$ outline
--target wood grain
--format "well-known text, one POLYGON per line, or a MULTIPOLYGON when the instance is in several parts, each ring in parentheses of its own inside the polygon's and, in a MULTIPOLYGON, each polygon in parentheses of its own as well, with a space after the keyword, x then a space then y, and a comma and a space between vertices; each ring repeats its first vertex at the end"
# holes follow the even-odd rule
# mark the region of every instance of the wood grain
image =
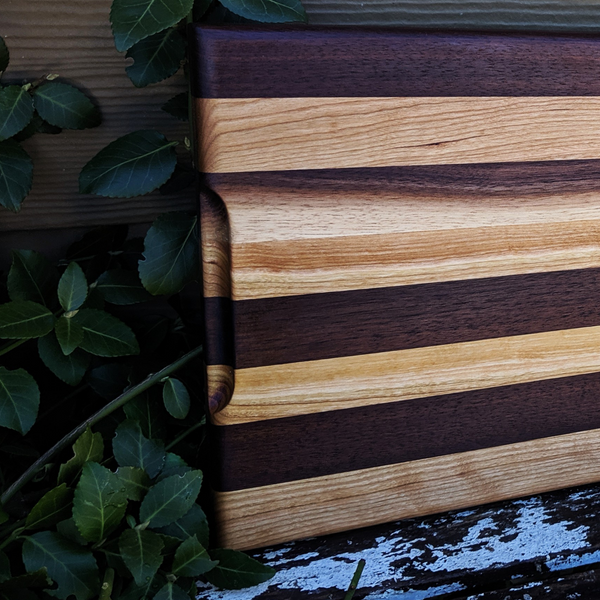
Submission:
POLYGON ((196 99, 199 127, 200 170, 206 172, 271 171, 298 169, 373 167, 404 165, 461 164, 471 163, 600 159, 598 140, 600 129, 596 116, 600 108, 600 97, 530 97, 520 97, 334 98, 285 98, 196 99))
POLYGON ((598 354, 599 327, 584 328, 421 348, 384 353, 237 370, 235 374, 235 390, 231 399, 219 403, 220 409, 211 416, 216 425, 227 425, 302 415, 363 406, 371 406, 393 402, 470 390, 491 388, 530 381, 551 379, 600 371, 600 358, 598 354))
POLYGON ((235 365, 237 369, 358 355, 521 335, 600 325, 600 316, 596 308, 600 290, 600 269, 583 269, 395 287, 238 301, 233 302, 233 326, 235 334, 235 365))
POLYGON ((583 432, 395 465, 391 465, 252 489, 214 494, 218 531, 218 544, 242 550, 317 535, 321 535, 374 524, 471 506, 600 480, 600 430, 583 432))

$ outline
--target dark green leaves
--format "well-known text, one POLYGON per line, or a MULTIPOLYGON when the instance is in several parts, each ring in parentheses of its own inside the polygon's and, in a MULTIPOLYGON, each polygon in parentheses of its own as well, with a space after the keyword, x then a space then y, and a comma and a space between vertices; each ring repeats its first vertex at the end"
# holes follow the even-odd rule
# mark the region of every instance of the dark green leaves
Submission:
POLYGON ((84 332, 81 326, 69 316, 62 315, 58 320, 55 327, 55 331, 58 342, 63 353, 66 356, 70 355, 82 342, 84 337, 84 332))
POLYGON ((154 600, 189 600, 190 596, 180 587, 173 583, 169 582, 163 586, 154 597, 154 600))
POLYGON ((221 0, 221 3, 228 9, 236 14, 245 18, 266 23, 283 23, 300 21, 305 23, 307 19, 306 13, 299 0, 221 0))
POLYGON ((176 166, 176 157, 174 149, 176 142, 170 142, 159 132, 148 130, 128 134, 112 142, 85 165, 80 174, 79 185, 80 193, 91 193, 111 197, 131 197, 148 193, 156 189, 168 180, 176 166))
POLYGON ((137 273, 133 271, 123 270, 111 270, 104 273, 98 278, 96 288, 100 291, 107 302, 117 305, 128 305, 146 301, 152 297, 144 288, 137 273))
POLYGON ((153 224, 145 238, 144 261, 139 262, 139 272, 144 287, 152 294, 172 294, 180 291, 185 284, 199 278, 199 263, 198 248, 197 217, 188 215, 184 213, 168 213, 159 216, 153 224))
POLYGON ((92 103, 81 91, 69 85, 55 81, 50 81, 35 89, 34 96, 35 107, 42 119, 54 126, 66 129, 82 129, 94 127, 100 124, 101 119, 99 110, 92 103))
POLYGON ((189 121, 188 95, 187 91, 182 93, 178 94, 167 101, 161 108, 166 112, 178 119, 182 121, 189 121))
POLYGON ((58 477, 58 483, 68 483, 76 478, 86 462, 90 461, 99 462, 102 460, 104 451, 104 443, 101 433, 94 433, 88 428, 76 441, 72 447, 74 455, 69 461, 60 467, 58 477))
POLYGON ((69 518, 71 514, 71 505, 73 497, 73 492, 64 483, 49 491, 41 498, 27 515, 25 527, 30 530, 35 529, 41 529, 50 527, 61 521, 69 518))
POLYGON ((82 269, 76 262, 71 262, 63 274, 58 285, 58 297, 63 310, 67 312, 78 309, 86 299, 88 290, 86 278, 82 269))
POLYGON ((246 587, 254 586, 269 580, 275 575, 275 569, 262 564, 248 556, 238 551, 223 549, 211 550, 210 555, 213 560, 219 561, 218 565, 204 576, 212 584, 225 589, 240 589, 246 587))
POLYGON ((51 299, 56 287, 58 276, 56 269, 43 255, 35 251, 23 250, 12 250, 12 264, 8 276, 8 290, 10 299, 14 301, 29 300, 47 306, 51 303, 51 299))
POLYGON ((80 383, 90 364, 91 357, 80 350, 76 350, 68 355, 64 354, 54 332, 52 332, 38 340, 38 348, 39 356, 47 367, 61 380, 70 385, 74 386, 80 383))
POLYGON ((159 473, 163 466, 165 459, 165 453, 163 444, 158 441, 149 439, 144 436, 138 423, 130 420, 127 420, 120 424, 116 431, 116 434, 113 440, 113 450, 115 458, 120 467, 137 467, 145 470, 152 479, 159 473))
POLYGON ((150 527, 163 527, 172 523, 186 514, 194 503, 199 493, 202 481, 202 473, 198 471, 191 471, 181 476, 175 475, 162 480, 150 489, 143 501, 140 508, 140 519, 142 523, 149 522, 150 527))
POLYGON ((0 141, 5 140, 11 137, 26 127, 31 120, 34 113, 32 97, 20 86, 16 85, 12 85, 4 88, 0 88, 0 141))
POLYGON ((141 586, 154 577, 163 560, 161 553, 164 547, 164 543, 159 535, 146 530, 132 529, 123 531, 119 539, 119 547, 121 556, 134 578, 136 585, 141 586))
POLYGON ((129 49, 126 56, 134 59, 134 64, 126 68, 127 74, 136 87, 141 87, 164 80, 174 74, 179 68, 185 56, 185 45, 182 37, 176 29, 168 29, 141 40, 129 49))
POLYGON ((127 498, 134 501, 141 501, 150 486, 150 478, 144 470, 140 468, 127 466, 125 467, 119 467, 116 473, 124 487, 127 498))
POLYGON ((21 147, 18 143, 13 140, 7 140, 0 143, 0 205, 14 212, 18 212, 20 205, 31 189, 33 177, 33 163, 29 155, 21 147))
POLYGON ((23 561, 28 572, 32 573, 45 567, 49 576, 58 584, 58 588, 53 592, 54 597, 65 600, 71 595, 75 596, 77 600, 87 600, 97 595, 100 587, 97 564, 91 552, 53 532, 43 531, 26 538, 23 547, 23 561))
POLYGON ((43 336, 50 332, 54 326, 54 316, 48 309, 41 305, 30 301, 19 301, 17 302, 10 302, 0 305, 0 338, 9 339, 29 339, 43 336))
POLYGON ((158 528, 157 531, 166 535, 174 537, 179 539, 184 540, 195 535, 201 544, 206 547, 209 541, 209 531, 208 522, 205 514, 198 504, 193 504, 189 511, 182 517, 176 521, 164 527, 158 528))
POLYGON ((110 17, 116 47, 118 51, 125 51, 141 40, 174 25, 187 16, 192 9, 193 0, 171 0, 167 2, 160 0, 114 0, 112 6, 110 17))
POLYGON ((109 357, 139 354, 139 347, 135 336, 129 327, 115 317, 103 311, 92 309, 81 309, 73 318, 83 330, 84 338, 80 345, 83 350, 97 356, 109 357))
POLYGON ((195 577, 207 572, 214 568, 218 563, 212 560, 208 553, 200 543, 195 535, 183 542, 178 548, 175 553, 172 569, 173 574, 177 576, 188 577, 195 577))
POLYGON ((184 419, 188 414, 190 407, 190 397, 188 391, 183 383, 177 379, 173 378, 169 378, 164 382, 163 393, 163 399, 166 410, 175 418, 180 419, 184 419))
POLYGON ((2 37, 0 37, 0 74, 5 71, 8 66, 9 62, 9 52, 7 47, 2 37))
POLYGON ((73 504, 73 517, 81 535, 88 541, 98 542, 104 539, 119 525, 125 514, 127 506, 127 501, 123 486, 117 475, 95 462, 87 462, 83 468, 81 478, 76 488, 73 504))
POLYGON ((10 428, 24 435, 29 431, 35 422, 39 406, 40 394, 36 381, 24 369, 10 370, 0 366, 0 426, 10 428))

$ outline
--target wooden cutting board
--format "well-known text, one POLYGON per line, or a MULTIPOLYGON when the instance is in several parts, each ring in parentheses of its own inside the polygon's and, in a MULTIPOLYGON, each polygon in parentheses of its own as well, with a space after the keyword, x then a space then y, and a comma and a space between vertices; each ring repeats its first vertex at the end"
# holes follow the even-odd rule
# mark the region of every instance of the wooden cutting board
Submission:
POLYGON ((216 457, 212 479, 220 544, 244 549, 600 480, 600 38, 477 34, 421 33, 381 29, 270 27, 217 28, 196 26, 191 31, 198 162, 205 185, 200 193, 208 392, 216 457))

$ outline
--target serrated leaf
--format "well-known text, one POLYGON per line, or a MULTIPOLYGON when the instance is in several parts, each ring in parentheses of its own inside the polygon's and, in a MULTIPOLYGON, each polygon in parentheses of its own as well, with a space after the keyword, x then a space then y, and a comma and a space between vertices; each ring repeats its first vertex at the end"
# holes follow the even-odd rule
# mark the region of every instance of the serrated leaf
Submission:
POLYGON ((166 416, 161 402, 156 399, 152 398, 146 393, 130 400, 123 408, 127 418, 136 422, 140 425, 143 435, 148 438, 153 439, 162 439, 165 432, 165 425, 164 421, 166 416))
POLYGON ((42 588, 47 587, 53 583, 49 578, 47 568, 43 567, 35 571, 23 575, 15 576, 4 582, 0 583, 0 593, 25 590, 29 588, 42 588))
POLYGON ((57 481, 60 483, 69 483, 75 479, 79 474, 85 463, 90 461, 94 462, 98 462, 102 461, 104 453, 104 443, 101 433, 93 433, 89 426, 84 433, 76 440, 72 447, 74 455, 72 458, 60 467, 57 481))
POLYGON ((186 514, 195 502, 200 490, 202 479, 202 471, 190 471, 181 476, 175 475, 167 478, 159 482, 150 489, 142 502, 140 509, 140 519, 142 523, 149 522, 149 527, 163 527, 176 521, 186 514))
POLYGON ((144 287, 153 295, 165 294, 169 295, 178 292, 189 282, 199 278, 199 258, 197 224, 197 217, 188 215, 184 213, 167 213, 159 216, 155 221, 146 235, 145 242, 144 260, 139 262, 139 273, 144 287))
POLYGON ((59 534, 48 531, 43 531, 27 537, 23 545, 23 561, 28 572, 34 572, 45 567, 51 579, 59 585, 52 595, 62 600, 66 600, 70 595, 75 595, 77 600, 88 600, 98 594, 100 587, 98 568, 95 560, 91 552, 63 538, 59 534))
POLYGON ((21 131, 14 135, 12 139, 18 142, 22 142, 28 139, 38 132, 40 128, 44 122, 36 111, 34 109, 34 113, 29 123, 21 131))
POLYGON ((11 576, 10 562, 7 556, 4 552, 0 551, 0 583, 10 580, 11 576))
POLYGON ((161 553, 165 545, 159 535, 146 530, 132 529, 128 529, 123 532, 119 539, 119 547, 122 558, 134 578, 136 585, 141 586, 154 577, 163 561, 163 557, 161 553))
POLYGON ((65 312, 74 311, 81 307, 87 296, 88 290, 87 281, 84 273, 80 266, 75 262, 71 262, 63 273, 58 285, 58 296, 60 304, 65 312))
POLYGON ((182 475, 192 469, 181 457, 173 453, 169 452, 166 454, 164 466, 157 478, 157 481, 173 475, 182 475))
POLYGON ((25 526, 28 529, 44 529, 49 528, 61 521, 69 518, 71 513, 71 508, 73 497, 73 490, 69 489, 64 483, 49 491, 36 503, 27 516, 25 526))
POLYGON ((80 344, 80 348, 96 356, 110 357, 132 355, 139 354, 139 347, 133 331, 119 319, 103 311, 92 309, 81 309, 73 318, 82 328, 84 332, 84 339, 80 344))
POLYGON ((87 462, 83 467, 81 477, 75 491, 73 506, 73 517, 81 534, 87 541, 98 542, 106 538, 120 523, 124 517, 127 506, 127 499, 120 478, 108 469, 95 462, 87 462))
POLYGON ((0 338, 7 339, 29 339, 43 336, 49 333, 53 329, 55 320, 53 314, 43 305, 30 301, 14 301, 0 305, 0 338))
POLYGON ((56 81, 52 81, 42 85, 35 89, 34 96, 35 107, 40 116, 51 125, 66 129, 84 129, 98 126, 101 121, 100 113, 97 107, 93 105, 87 96, 72 86, 56 81))
POLYGON ((207 518, 201 507, 197 504, 193 504, 189 511, 182 517, 176 521, 166 526, 154 529, 157 532, 183 540, 185 540, 195 535, 203 546, 207 548, 209 541, 209 527, 207 518))
POLYGON ((159 572, 150 581, 146 582, 142 586, 138 586, 132 581, 131 585, 127 587, 123 593, 119 596, 119 600, 148 600, 155 597, 155 595, 162 587, 165 584, 166 580, 165 576, 159 572))
POLYGON ((12 262, 7 281, 9 297, 13 301, 29 300, 47 306, 52 305, 52 297, 56 289, 58 278, 58 273, 55 267, 40 253, 27 250, 12 250, 12 262))
POLYGON ((174 147, 178 142, 169 142, 160 132, 149 130, 142 130, 124 136, 109 144, 85 165, 79 176, 79 193, 93 193, 103 196, 128 198, 148 193, 156 189, 169 179, 176 165, 176 156, 174 147))
POLYGON ((72 386, 78 385, 83 378, 91 362, 91 357, 87 354, 78 349, 74 350, 71 354, 65 355, 59 343, 55 332, 51 332, 38 340, 38 351, 39 355, 46 367, 60 379, 66 383, 72 386))
POLYGON ((179 586, 173 583, 168 582, 160 589, 154 597, 154 600, 189 600, 190 596, 179 586))
POLYGON ((174 25, 187 16, 192 9, 193 0, 172 0, 165 2, 158 0, 113 0, 110 17, 116 47, 119 52, 126 51, 139 41, 174 25))
POLYGON ((28 92, 18 85, 12 85, 4 88, 0 88, 0 141, 8 139, 22 130, 28 125, 32 118, 34 112, 32 99, 28 92))
POLYGON ((138 42, 128 50, 126 57, 133 58, 134 64, 126 67, 126 72, 133 84, 137 87, 143 87, 163 80, 176 73, 185 57, 185 45, 182 37, 177 30, 171 28, 148 37, 138 42))
POLYGON ((232 12, 245 18, 265 23, 307 22, 307 15, 300 1, 298 0, 220 0, 223 5, 232 12))
POLYGON ((129 419, 124 421, 118 426, 113 442, 113 450, 115 458, 120 467, 124 467, 128 466, 141 468, 146 471, 151 478, 155 477, 163 467, 165 459, 165 451, 162 442, 149 439, 144 436, 138 423, 129 419))
POLYGON ((188 415, 190 408, 190 398, 189 393, 185 385, 177 379, 169 377, 165 382, 163 388, 163 401, 166 409, 175 419, 183 419, 188 415))
POLYGON ((29 431, 35 422, 39 407, 40 393, 35 379, 23 369, 9 370, 4 367, 0 367, 0 426, 10 428, 24 435, 29 431))
POLYGON ((100 291, 107 302, 117 305, 130 305, 146 301, 152 298, 143 286, 137 272, 120 269, 107 271, 98 278, 96 289, 100 291))
POLYGON ((119 467, 116 472, 117 475, 124 486, 126 495, 129 500, 137 501, 141 501, 151 485, 150 477, 148 475, 142 468, 127 466, 125 467, 119 467))
POLYGON ((55 332, 57 340, 64 355, 69 356, 80 345, 83 340, 84 334, 83 328, 71 318, 63 315, 57 320, 55 327, 55 332))
POLYGON ((219 562, 212 560, 205 548, 200 543, 195 535, 184 541, 176 550, 173 562, 172 571, 174 575, 182 577, 193 577, 201 575, 214 568, 219 562))
POLYGON ((171 98, 162 106, 162 110, 173 116, 179 120, 188 122, 189 118, 188 92, 182 92, 171 98))
POLYGON ((73 518, 72 517, 59 522, 56 527, 59 534, 65 538, 82 546, 87 546, 88 542, 81 536, 73 518))
POLYGON ((18 212, 22 202, 31 190, 33 178, 33 162, 31 158, 27 153, 16 141, 10 139, 0 143, 0 205, 14 212, 18 212))
POLYGON ((0 73, 6 70, 8 66, 9 62, 9 51, 2 37, 0 37, 0 73))
POLYGON ((227 549, 216 549, 210 551, 210 555, 213 560, 219 561, 219 564, 212 570, 204 575, 207 580, 214 585, 223 589, 240 589, 257 585, 271 579, 275 574, 275 570, 261 563, 241 552, 227 549))

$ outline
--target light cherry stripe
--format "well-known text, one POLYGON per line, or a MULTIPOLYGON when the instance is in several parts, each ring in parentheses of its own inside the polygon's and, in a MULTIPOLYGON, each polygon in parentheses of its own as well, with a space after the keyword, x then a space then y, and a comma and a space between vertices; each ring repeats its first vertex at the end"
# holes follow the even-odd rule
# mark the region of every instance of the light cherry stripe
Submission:
POLYGON ((214 493, 219 545, 243 550, 282 542, 303 537, 324 535, 344 530, 466 507, 593 482, 600 479, 600 429, 541 439, 487 449, 356 471, 231 492, 214 493))
POLYGON ((569 97, 434 97, 410 98, 290 98, 196 99, 200 139, 200 170, 205 172, 278 171, 283 170, 529 161, 547 161, 600 158, 600 97, 573 96, 569 97))
POLYGON ((398 351, 236 370, 233 397, 223 409, 213 414, 212 419, 216 425, 229 425, 274 419, 446 394, 591 373, 600 371, 599 326, 412 349, 398 351))

